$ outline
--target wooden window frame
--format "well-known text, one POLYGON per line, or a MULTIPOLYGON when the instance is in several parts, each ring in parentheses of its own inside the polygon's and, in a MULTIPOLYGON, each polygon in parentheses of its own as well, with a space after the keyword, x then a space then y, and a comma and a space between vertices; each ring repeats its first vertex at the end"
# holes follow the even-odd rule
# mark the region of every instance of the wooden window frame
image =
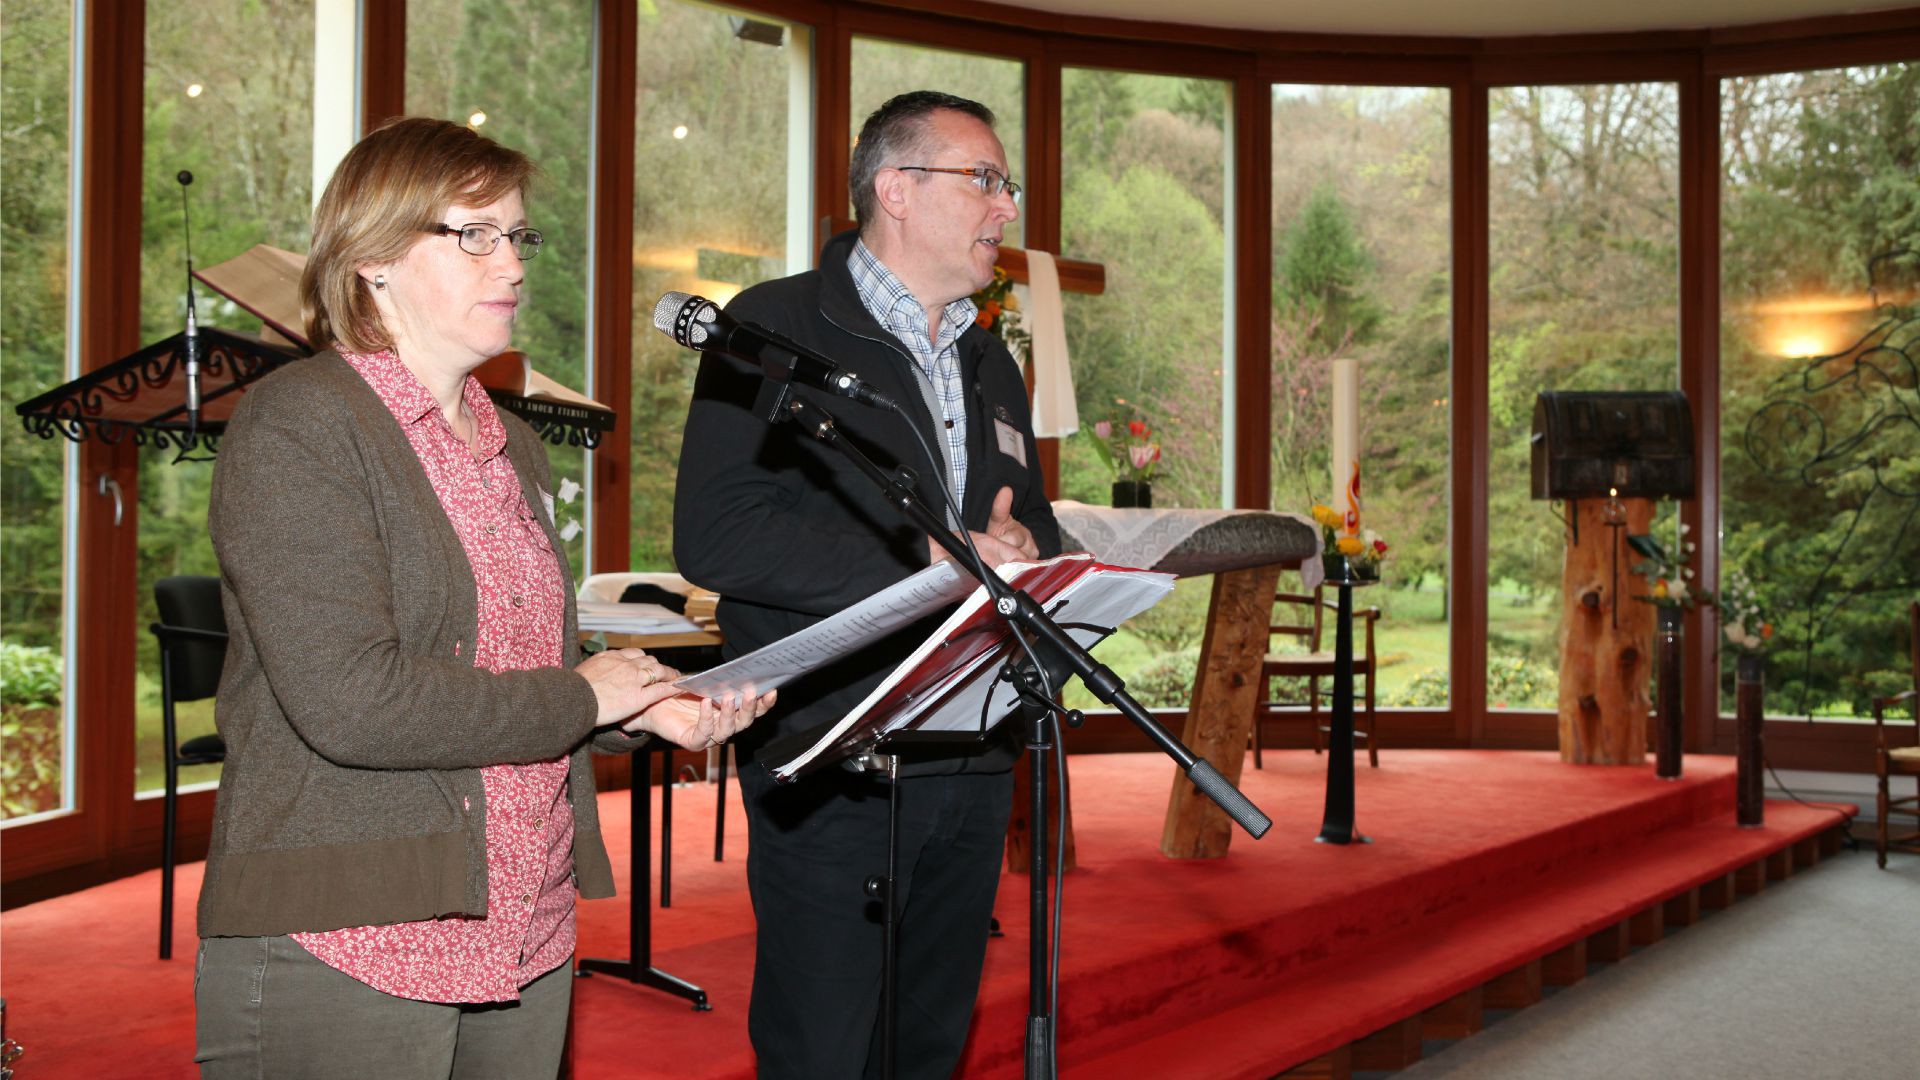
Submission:
MULTIPOLYGON (((953 0, 900 0, 887 4, 817 0, 734 0, 731 6, 811 26, 813 36, 816 208, 838 207, 846 182, 850 42, 854 34, 1007 56, 1026 62, 1027 238, 1038 247, 1059 246, 1060 69, 1072 65, 1229 79, 1233 87, 1236 178, 1236 506, 1264 507, 1269 483, 1266 450, 1256 436, 1269 430, 1271 82, 1445 86, 1451 97, 1454 446, 1451 664, 1460 677, 1447 710, 1383 710, 1383 737, 1395 745, 1543 748, 1553 746, 1553 715, 1485 710, 1486 609, 1487 89, 1498 85, 1667 79, 1680 85, 1680 194, 1681 384, 1692 400, 1703 445, 1718 447, 1719 79, 1920 58, 1920 8, 1724 29, 1504 39, 1467 39, 1256 32, 1069 15, 953 0)), ((134 595, 117 583, 135 579, 138 448, 87 443, 79 455, 76 615, 74 811, 5 829, 4 902, 8 907, 157 865, 160 807, 133 795, 134 595), (90 494, 100 474, 121 484, 127 517, 114 528, 111 500, 90 494)), ((83 367, 93 369, 137 348, 145 6, 80 0, 84 23, 80 232, 84 273, 75 274, 83 367)), ((626 402, 631 386, 633 123, 637 18, 631 4, 597 3, 594 246, 591 324, 596 348, 594 395, 626 402)), ((628 421, 626 414, 592 459, 594 570, 625 570, 630 551, 628 421)), ((367 127, 404 110, 406 4, 365 4, 361 121, 367 127)), ((1867 768, 1870 735, 1864 724, 1769 721, 1770 755, 1778 767, 1857 771, 1867 768)), ((1731 723, 1718 713, 1715 633, 1709 616, 1691 615, 1686 656, 1690 748, 1726 751, 1731 723)), ((1682 510, 1701 540, 1699 569, 1711 579, 1719 565, 1718 453, 1702 455, 1699 497, 1682 510)), ((181 798, 182 854, 193 858, 205 845, 213 795, 198 791, 181 798)), ((1097 717, 1075 746, 1126 745, 1127 735, 1097 717)), ((1041 456, 1053 491, 1057 486, 1058 448, 1050 439, 1041 456)))

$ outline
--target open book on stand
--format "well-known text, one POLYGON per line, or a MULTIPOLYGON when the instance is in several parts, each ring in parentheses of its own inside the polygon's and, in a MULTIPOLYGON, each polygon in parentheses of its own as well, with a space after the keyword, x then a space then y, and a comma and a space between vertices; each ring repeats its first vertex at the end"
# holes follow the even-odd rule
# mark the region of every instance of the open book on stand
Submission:
POLYGON ((531 359, 518 350, 510 350, 486 361, 474 371, 475 378, 485 387, 498 405, 509 409, 532 423, 544 419, 559 419, 585 426, 599 432, 611 431, 615 420, 615 414, 605 406, 535 370, 531 359))
MULTIPOLYGON (((995 612, 985 590, 953 563, 944 560, 800 632, 713 669, 681 679, 676 685, 699 696, 717 698, 736 693, 763 693, 946 607, 959 604, 946 620, 864 700, 839 721, 782 744, 790 753, 772 752, 764 761, 775 780, 787 783, 803 773, 873 747, 884 736, 905 732, 984 736, 1020 703, 1016 689, 999 678, 1003 662, 1024 657, 1007 623, 995 612)), ((1001 577, 1030 596, 1083 647, 1090 647, 1163 598, 1174 588, 1172 575, 1100 564, 1084 552, 1039 563, 1008 563, 998 568, 1001 577)))

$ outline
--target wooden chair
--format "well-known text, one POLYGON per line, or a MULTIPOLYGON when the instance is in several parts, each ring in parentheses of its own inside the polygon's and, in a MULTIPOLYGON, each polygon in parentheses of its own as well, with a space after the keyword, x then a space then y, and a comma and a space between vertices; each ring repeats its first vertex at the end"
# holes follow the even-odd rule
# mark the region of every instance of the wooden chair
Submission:
MULTIPOLYGON (((1282 715, 1304 715, 1310 722, 1316 754, 1323 752, 1326 727, 1321 724, 1323 698, 1330 701, 1335 662, 1332 640, 1338 615, 1337 603, 1324 597, 1324 585, 1309 595, 1276 592, 1274 620, 1269 624, 1269 652, 1264 655, 1261 670, 1261 699, 1257 704, 1251 735, 1256 768, 1262 768, 1261 721, 1272 715, 1305 707, 1305 713, 1288 712, 1282 715), (1273 693, 1274 679, 1305 679, 1306 701, 1282 701, 1273 693), (1290 640, 1301 644, 1306 651, 1290 651, 1276 647, 1290 640), (1329 679, 1329 689, 1322 691, 1320 679, 1329 679)), ((1376 658, 1374 627, 1382 612, 1376 607, 1354 611, 1356 635, 1352 669, 1356 678, 1364 678, 1364 731, 1356 724, 1355 736, 1366 740, 1370 767, 1378 767, 1377 741, 1374 737, 1376 658)))
POLYGON ((1895 834, 1890 819, 1894 814, 1920 822, 1920 600, 1909 607, 1910 639, 1910 660, 1914 686, 1888 698, 1876 699, 1872 704, 1877 740, 1876 753, 1877 803, 1876 852, 1878 867, 1885 868, 1889 851, 1920 854, 1920 828, 1895 834), (1914 718, 1915 735, 1907 740, 1913 745, 1896 745, 1885 719, 1885 709, 1904 701, 1914 718), (1896 799, 1891 796, 1891 779, 1896 776, 1915 778, 1916 795, 1896 799))

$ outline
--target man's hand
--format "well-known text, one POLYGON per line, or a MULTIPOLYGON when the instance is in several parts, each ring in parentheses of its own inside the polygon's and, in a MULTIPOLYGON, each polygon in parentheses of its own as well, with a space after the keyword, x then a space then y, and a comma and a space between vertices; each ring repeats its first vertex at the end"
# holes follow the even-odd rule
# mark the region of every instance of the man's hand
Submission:
MULTIPOLYGON (((1007 562, 1037 560, 1039 556, 1037 545, 1030 531, 1011 515, 1013 494, 1010 487, 1003 486, 995 495, 986 532, 972 532, 971 536, 982 560, 992 569, 1007 562)), ((952 557, 929 537, 930 563, 952 557)))

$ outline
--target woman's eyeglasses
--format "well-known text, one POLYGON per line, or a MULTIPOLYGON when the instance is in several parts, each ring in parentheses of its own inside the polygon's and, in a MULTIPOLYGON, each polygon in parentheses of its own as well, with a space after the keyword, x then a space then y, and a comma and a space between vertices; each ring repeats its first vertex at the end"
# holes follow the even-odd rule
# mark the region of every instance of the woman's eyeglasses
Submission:
POLYGON ((487 223, 472 223, 459 227, 440 224, 426 231, 435 235, 456 236, 461 249, 468 254, 480 257, 490 256, 495 250, 503 237, 511 242, 515 256, 522 261, 530 260, 537 255, 544 241, 543 235, 537 230, 523 227, 509 231, 487 223))

